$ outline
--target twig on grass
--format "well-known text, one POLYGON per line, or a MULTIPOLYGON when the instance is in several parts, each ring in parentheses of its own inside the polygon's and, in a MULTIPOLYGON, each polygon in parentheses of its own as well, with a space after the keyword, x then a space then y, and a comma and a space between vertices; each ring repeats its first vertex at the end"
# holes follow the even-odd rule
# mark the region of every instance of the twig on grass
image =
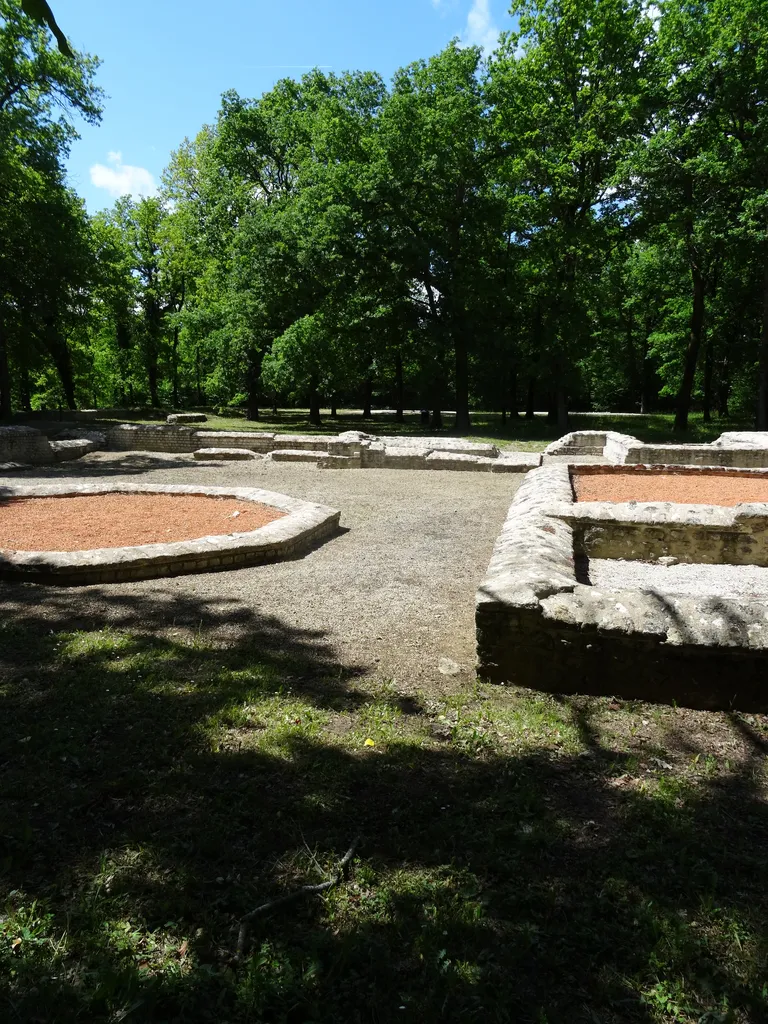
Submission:
POLYGON ((361 840, 359 834, 339 862, 333 875, 323 882, 318 884, 302 886, 296 890, 284 896, 260 905, 241 918, 237 944, 236 955, 238 960, 242 958, 246 950, 249 926, 254 919, 269 913, 277 908, 296 901, 306 896, 323 892, 332 888, 339 884, 345 876, 349 864, 361 840))

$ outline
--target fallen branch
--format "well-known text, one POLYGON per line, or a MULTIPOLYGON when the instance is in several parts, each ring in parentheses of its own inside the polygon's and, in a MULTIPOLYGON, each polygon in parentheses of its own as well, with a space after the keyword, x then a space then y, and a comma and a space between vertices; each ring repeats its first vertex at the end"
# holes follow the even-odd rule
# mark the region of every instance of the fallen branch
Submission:
POLYGON ((326 891, 338 885, 345 876, 349 864, 361 840, 359 834, 339 862, 333 875, 324 882, 313 885, 305 885, 294 891, 284 896, 261 905, 248 913, 241 918, 237 944, 237 958, 241 959, 245 952, 247 943, 249 924, 256 918, 264 915, 277 908, 296 901, 306 896, 326 891))

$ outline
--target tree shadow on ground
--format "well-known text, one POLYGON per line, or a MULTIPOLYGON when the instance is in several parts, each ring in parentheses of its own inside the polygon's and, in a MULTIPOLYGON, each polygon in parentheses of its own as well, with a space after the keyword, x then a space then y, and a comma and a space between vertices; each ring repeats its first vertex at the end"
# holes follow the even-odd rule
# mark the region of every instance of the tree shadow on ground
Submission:
POLYGON ((103 477, 148 474, 156 471, 165 472, 176 469, 198 467, 202 470, 221 464, 208 462, 204 463, 194 461, 191 457, 175 456, 165 453, 129 452, 122 454, 110 453, 109 459, 90 458, 86 456, 81 459, 52 465, 31 467, 8 476, 10 483, 27 484, 50 480, 59 481, 63 477, 103 477))
POLYGON ((376 1022, 396 1021, 634 1022, 729 1019, 712 1015, 732 1005, 738 1021, 765 1020, 765 991, 760 990, 768 927, 765 857, 768 811, 757 790, 763 752, 696 792, 669 783, 667 793, 623 786, 626 764, 603 746, 588 705, 562 700, 584 742, 576 754, 526 747, 502 755, 476 737, 431 738, 420 704, 402 705, 402 694, 366 684, 357 668, 340 664, 324 638, 233 603, 210 603, 157 593, 102 596, 125 634, 78 606, 71 592, 8 588, 0 638, 0 879, 6 899, 0 930, 0 993, 9 1020, 376 1022), (238 919, 254 907, 319 876, 359 833, 363 837, 349 883, 257 920, 244 961, 234 958, 238 919), (386 735, 389 720, 408 725, 386 735))

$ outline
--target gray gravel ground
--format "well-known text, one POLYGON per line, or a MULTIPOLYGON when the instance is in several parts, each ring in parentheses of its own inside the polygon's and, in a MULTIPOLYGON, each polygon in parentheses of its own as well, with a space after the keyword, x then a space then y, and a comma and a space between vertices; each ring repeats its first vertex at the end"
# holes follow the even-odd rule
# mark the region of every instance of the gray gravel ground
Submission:
POLYGON ((438 669, 441 658, 457 663, 461 670, 452 681, 465 684, 474 667, 474 595, 522 475, 376 470, 320 470, 309 466, 262 461, 230 464, 195 463, 191 456, 98 453, 69 464, 0 477, 0 483, 20 484, 67 478, 124 480, 133 482, 257 486, 340 508, 343 532, 300 559, 267 566, 159 580, 71 589, 0 583, 0 610, 44 617, 54 625, 100 622, 158 628, 190 625, 237 636, 246 631, 286 649, 296 649, 374 678, 396 680, 401 689, 430 680, 449 688, 451 677, 438 669))
POLYGON ((667 594, 675 594, 699 597, 712 597, 753 600, 768 599, 768 568, 749 565, 680 564, 667 566, 641 561, 593 559, 588 561, 587 571, 590 582, 593 586, 608 590, 629 589, 638 589, 667 594))

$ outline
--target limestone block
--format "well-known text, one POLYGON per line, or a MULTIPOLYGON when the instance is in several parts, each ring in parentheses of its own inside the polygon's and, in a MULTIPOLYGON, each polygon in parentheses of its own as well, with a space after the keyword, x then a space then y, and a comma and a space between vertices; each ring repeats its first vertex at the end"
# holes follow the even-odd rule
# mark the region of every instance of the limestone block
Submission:
POLYGON ((326 452, 328 450, 329 438, 317 435, 301 434, 282 434, 275 437, 279 443, 284 445, 286 450, 291 450, 320 451, 326 452))
POLYGON ((69 461, 79 458, 92 451, 97 447, 92 441, 82 438, 83 439, 57 440, 49 442, 56 462, 69 461))
POLYGON ((25 426, 0 426, 0 462, 10 462, 29 463, 35 465, 52 463, 54 459, 54 454, 46 437, 37 429, 25 426))
POLYGON ((358 469, 362 467, 361 456, 350 456, 331 454, 325 456, 321 456, 318 462, 319 468, 328 469, 358 469))
POLYGON ((54 441, 69 440, 80 440, 84 439, 92 442, 93 446, 92 450, 99 450, 105 448, 107 443, 107 436, 105 432, 101 431, 75 427, 58 431, 53 439, 54 441))
POLYGON ((481 458, 475 455, 451 453, 440 451, 436 451, 429 454, 426 458, 426 468, 436 470, 471 471, 480 471, 489 472, 492 464, 495 460, 488 458, 481 458))
POLYGON ((207 422, 207 415, 200 413, 177 413, 175 414, 169 414, 166 418, 166 423, 171 424, 198 423, 207 422))
POLYGON ((392 447, 386 446, 384 451, 383 458, 380 464, 382 468, 401 469, 428 469, 426 460, 429 453, 429 448, 418 448, 414 446, 400 447, 392 447))
POLYGON ((491 471, 495 473, 524 472, 540 467, 542 463, 542 457, 540 453, 518 452, 503 451, 496 460, 492 460, 491 471))
POLYGON ((310 450, 294 449, 279 449, 271 452, 268 457, 273 461, 282 462, 294 462, 317 463, 321 456, 319 452, 310 450))
POLYGON ((430 451, 491 457, 497 456, 499 450, 495 445, 483 442, 476 442, 460 438, 440 437, 402 436, 381 436, 378 440, 388 448, 425 448, 430 451))
POLYGON ((718 439, 713 442, 713 447, 760 449, 768 449, 768 432, 760 431, 733 431, 722 433, 718 439))
POLYGON ((194 459, 200 461, 212 460, 225 461, 246 461, 260 459, 265 457, 251 450, 238 448, 217 448, 213 447, 199 449, 193 453, 194 459))

